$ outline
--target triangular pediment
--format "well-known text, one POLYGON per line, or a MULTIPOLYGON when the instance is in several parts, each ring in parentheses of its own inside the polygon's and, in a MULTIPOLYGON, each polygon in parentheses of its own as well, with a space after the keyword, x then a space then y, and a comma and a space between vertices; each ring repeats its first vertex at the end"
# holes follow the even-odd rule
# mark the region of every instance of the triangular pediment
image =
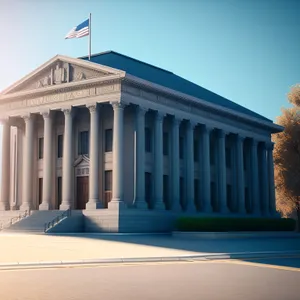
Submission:
POLYGON ((74 163, 74 167, 90 166, 89 165, 90 160, 88 156, 84 155, 80 155, 75 161, 74 163))
POLYGON ((53 86, 65 86, 66 84, 87 81, 91 79, 100 78, 113 75, 122 75, 126 72, 80 59, 57 55, 41 66, 14 84, 2 92, 1 95, 4 95, 26 91, 39 90, 53 86))

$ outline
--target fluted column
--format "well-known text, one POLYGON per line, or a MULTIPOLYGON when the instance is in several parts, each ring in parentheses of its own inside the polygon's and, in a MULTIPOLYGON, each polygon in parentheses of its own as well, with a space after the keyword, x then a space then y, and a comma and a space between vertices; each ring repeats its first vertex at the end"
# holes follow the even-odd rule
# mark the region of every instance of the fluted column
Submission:
POLYGON ((261 166, 260 171, 262 176, 261 179, 260 183, 261 195, 261 205, 263 214, 266 216, 269 214, 269 189, 268 172, 267 155, 266 146, 264 142, 260 150, 261 162, 261 166))
POLYGON ((63 159, 62 182, 62 202, 60 206, 60 210, 66 210, 72 207, 73 189, 72 185, 73 163, 73 149, 72 145, 73 137, 73 129, 72 108, 62 109, 63 113, 64 111, 65 121, 64 133, 63 148, 63 159))
POLYGON ((99 197, 99 113, 97 108, 97 104, 87 105, 90 113, 90 143, 89 156, 90 160, 89 169, 89 200, 86 204, 86 209, 96 209, 101 208, 101 203, 99 197))
POLYGON ((163 201, 163 124, 164 114, 157 112, 155 116, 155 140, 154 163, 154 170, 155 174, 154 179, 154 188, 155 192, 154 203, 154 207, 158 209, 165 209, 165 205, 163 201))
POLYGON ((123 126, 124 112, 125 104, 118 102, 113 102, 112 104, 114 113, 113 130, 113 181, 112 200, 108 203, 108 207, 117 209, 126 207, 125 206, 123 195, 123 142, 124 130, 123 126))
POLYGON ((201 175, 200 181, 201 201, 202 201, 201 206, 201 211, 208 213, 212 212, 211 197, 211 178, 210 155, 210 134, 212 129, 204 125, 202 128, 200 135, 200 148, 199 146, 200 156, 199 154, 200 159, 199 163, 201 167, 200 173, 201 175))
POLYGON ((268 169, 269 189, 269 202, 270 214, 272 215, 276 214, 276 203, 275 190, 274 173, 274 169, 273 152, 274 144, 272 143, 268 143, 267 146, 268 165, 268 169))
POLYGON ((217 162, 218 190, 218 198, 219 204, 218 202, 219 211, 222 213, 227 213, 229 212, 227 204, 227 196, 226 175, 226 169, 225 148, 225 139, 226 133, 222 130, 218 130, 217 135, 217 148, 218 158, 217 162))
POLYGON ((2 134, 2 154, 1 185, 1 193, 0 206, 0 210, 9 210, 10 206, 9 196, 10 180, 10 126, 7 119, 2 122, 3 129, 2 134))
POLYGON ((33 203, 33 181, 32 183, 33 177, 33 153, 34 155, 33 146, 34 123, 33 116, 30 114, 23 117, 25 122, 25 137, 24 146, 23 169, 23 186, 22 191, 23 197, 22 204, 19 210, 28 210, 32 209, 33 203))
POLYGON ((187 190, 186 211, 193 212, 197 211, 196 210, 194 195, 194 128, 196 124, 189 121, 187 124, 186 133, 187 134, 186 143, 187 154, 186 157, 186 172, 187 190))
POLYGON ((179 129, 181 121, 181 120, 175 117, 174 116, 172 127, 172 162, 171 166, 172 174, 171 173, 172 179, 172 210, 177 211, 181 211, 180 198, 180 166, 179 145, 179 129))
POLYGON ((244 137, 237 135, 236 140, 236 168, 235 172, 237 187, 237 201, 238 213, 244 214, 246 213, 245 200, 245 193, 244 172, 244 164, 243 151, 243 147, 244 137))
POLYGON ((136 180, 135 185, 136 190, 135 193, 136 194, 135 205, 137 208, 141 208, 145 209, 148 207, 145 198, 145 115, 148 110, 140 106, 136 108, 136 150, 135 148, 136 156, 136 161, 135 170, 136 174, 135 179, 136 180))
POLYGON ((44 121, 44 144, 43 167, 43 189, 42 202, 39 207, 40 210, 47 210, 51 209, 51 202, 52 192, 53 188, 51 183, 52 177, 52 165, 53 167, 52 160, 52 118, 51 113, 52 112, 48 111, 47 112, 43 112, 42 114, 44 121))
POLYGON ((258 144, 256 140, 252 139, 251 142, 250 159, 251 163, 251 199, 252 213, 257 215, 260 214, 260 196, 259 191, 258 164, 258 144))

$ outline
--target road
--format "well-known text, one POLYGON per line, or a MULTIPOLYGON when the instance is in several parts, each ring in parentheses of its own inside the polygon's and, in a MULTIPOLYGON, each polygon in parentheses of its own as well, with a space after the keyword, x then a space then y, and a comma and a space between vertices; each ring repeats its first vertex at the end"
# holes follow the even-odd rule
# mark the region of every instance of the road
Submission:
POLYGON ((72 300, 83 299, 94 300, 103 299, 107 300, 128 299, 141 299, 145 300, 160 299, 169 300, 183 299, 187 300, 206 299, 212 300, 216 299, 245 300, 249 299, 298 300, 300 293, 300 258, 283 258, 279 259, 270 259, 246 261, 224 261, 161 263, 152 263, 129 265, 114 265, 82 267, 75 267, 48 269, 0 271, 0 299, 11 300, 49 300, 57 299, 72 300))

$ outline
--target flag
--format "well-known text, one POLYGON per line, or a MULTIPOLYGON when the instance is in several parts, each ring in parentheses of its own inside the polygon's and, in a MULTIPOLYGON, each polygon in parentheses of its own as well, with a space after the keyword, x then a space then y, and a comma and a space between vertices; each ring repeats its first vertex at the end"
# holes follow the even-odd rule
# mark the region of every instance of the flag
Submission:
POLYGON ((77 26, 73 28, 72 29, 65 37, 65 39, 78 38, 80 38, 89 35, 90 32, 89 19, 86 20, 77 26))

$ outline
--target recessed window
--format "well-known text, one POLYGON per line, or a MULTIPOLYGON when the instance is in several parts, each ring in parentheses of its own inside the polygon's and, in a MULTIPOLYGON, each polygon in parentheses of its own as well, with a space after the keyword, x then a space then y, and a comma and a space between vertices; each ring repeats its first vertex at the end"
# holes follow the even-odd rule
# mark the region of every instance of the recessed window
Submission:
POLYGON ((106 129, 105 132, 105 152, 112 152, 113 144, 113 130, 111 129, 106 129))
POLYGON ((42 202, 43 190, 43 178, 39 178, 38 183, 38 192, 39 206, 42 202))
POLYGON ((184 155, 184 139, 185 138, 181 137, 179 139, 179 153, 180 159, 183 159, 184 155))
POLYGON ((62 201, 62 177, 58 177, 57 180, 57 195, 58 209, 60 205, 61 205, 62 201))
POLYGON ((169 136, 167 132, 164 132, 163 135, 163 155, 167 156, 168 154, 169 156, 169 136))
POLYGON ((105 191, 112 191, 112 172, 111 170, 107 170, 106 172, 105 170, 105 191))
POLYGON ((81 155, 88 155, 89 153, 89 132, 87 131, 83 131, 79 133, 78 146, 78 154, 81 155))
POLYGON ((145 151, 150 153, 152 150, 152 133, 150 128, 146 127, 145 130, 145 151))
POLYGON ((39 159, 43 159, 44 147, 44 138, 42 137, 38 139, 38 155, 39 159))
POLYGON ((58 158, 62 158, 63 154, 63 135, 58 135, 57 138, 57 156, 58 158))

